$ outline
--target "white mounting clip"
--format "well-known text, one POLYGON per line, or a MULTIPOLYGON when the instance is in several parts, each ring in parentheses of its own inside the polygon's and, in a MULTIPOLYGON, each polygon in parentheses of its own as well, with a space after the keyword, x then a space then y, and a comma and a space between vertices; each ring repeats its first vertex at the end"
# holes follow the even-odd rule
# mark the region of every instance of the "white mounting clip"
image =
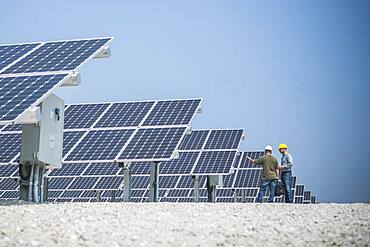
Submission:
POLYGON ((110 48, 110 46, 104 46, 100 51, 94 58, 106 58, 110 57, 111 53, 110 48))
POLYGON ((81 82, 81 77, 79 72, 74 73, 67 81, 66 81, 61 85, 63 86, 78 86, 81 82))

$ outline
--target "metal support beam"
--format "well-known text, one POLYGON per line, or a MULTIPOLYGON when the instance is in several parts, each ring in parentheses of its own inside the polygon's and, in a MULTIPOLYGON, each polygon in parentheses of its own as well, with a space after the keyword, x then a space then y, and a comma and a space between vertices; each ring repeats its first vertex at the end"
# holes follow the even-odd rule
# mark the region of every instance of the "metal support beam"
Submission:
POLYGON ((193 175, 192 178, 193 178, 194 186, 194 202, 199 203, 200 192, 199 191, 199 176, 197 175, 193 175))
POLYGON ((238 195, 236 190, 234 189, 232 189, 234 198, 234 203, 237 203, 238 201, 238 195))
POLYGON ((244 203, 246 202, 246 193, 245 189, 242 189, 241 192, 241 202, 244 203))
POLYGON ((97 202, 101 202, 101 191, 97 190, 96 193, 96 198, 97 202))
POLYGON ((207 186, 208 198, 208 202, 212 202, 215 203, 216 201, 216 186, 213 182, 213 179, 211 175, 208 175, 207 178, 207 186))
POLYGON ((115 202, 116 197, 115 196, 116 192, 115 194, 116 191, 114 190, 112 191, 111 192, 111 202, 115 202))
POLYGON ((159 162, 151 162, 150 165, 150 182, 149 201, 152 202, 157 202, 158 200, 158 194, 159 194, 158 190, 159 174, 159 162))
POLYGON ((131 179, 132 181, 131 174, 131 170, 129 166, 124 166, 126 167, 123 167, 124 174, 124 178, 123 199, 124 202, 130 202, 131 200, 131 179))

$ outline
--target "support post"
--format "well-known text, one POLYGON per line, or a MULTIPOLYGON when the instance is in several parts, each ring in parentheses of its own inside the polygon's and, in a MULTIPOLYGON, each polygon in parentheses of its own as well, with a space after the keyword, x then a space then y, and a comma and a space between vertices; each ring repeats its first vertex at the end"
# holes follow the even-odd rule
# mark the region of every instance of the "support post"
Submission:
POLYGON ((193 175, 192 178, 193 178, 194 186, 194 202, 199 203, 200 192, 199 191, 199 176, 197 175, 193 175))
POLYGON ((244 203, 246 202, 246 193, 245 189, 242 189, 241 192, 241 202, 244 203))
POLYGON ((123 201, 126 202, 131 202, 131 170, 129 166, 125 166, 123 167, 124 175, 124 184, 123 201))
POLYGON ((158 200, 158 191, 159 173, 159 162, 151 162, 150 165, 150 182, 149 201, 152 202, 157 202, 158 200))
POLYGON ((212 202, 215 203, 216 201, 216 186, 213 182, 212 176, 210 175, 208 175, 207 178, 207 186, 208 198, 208 202, 212 202))
POLYGON ((97 202, 101 202, 101 191, 97 190, 96 192, 96 196, 97 202))
POLYGON ((237 192, 234 188, 232 189, 234 198, 234 203, 237 203, 238 201, 238 196, 237 192))
POLYGON ((111 202, 115 202, 115 192, 117 191, 113 190, 111 192, 111 202))

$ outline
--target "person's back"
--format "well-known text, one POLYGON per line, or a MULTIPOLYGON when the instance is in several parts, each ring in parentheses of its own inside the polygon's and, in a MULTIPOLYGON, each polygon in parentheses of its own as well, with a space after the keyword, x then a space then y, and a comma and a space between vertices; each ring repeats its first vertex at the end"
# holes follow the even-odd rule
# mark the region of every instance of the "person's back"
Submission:
POLYGON ((261 165, 263 168, 263 175, 262 179, 268 180, 277 179, 278 179, 278 176, 276 171, 278 168, 279 167, 277 159, 270 154, 267 154, 255 160, 254 163, 256 165, 261 165))
POLYGON ((261 181, 260 190, 257 197, 256 201, 258 202, 262 202, 263 197, 265 194, 267 188, 269 188, 270 193, 269 196, 269 202, 273 202, 275 193, 275 191, 278 179, 279 169, 279 165, 277 159, 272 156, 272 148, 269 144, 265 148, 265 155, 255 160, 247 156, 248 159, 255 165, 261 165, 263 168, 263 176, 261 181))

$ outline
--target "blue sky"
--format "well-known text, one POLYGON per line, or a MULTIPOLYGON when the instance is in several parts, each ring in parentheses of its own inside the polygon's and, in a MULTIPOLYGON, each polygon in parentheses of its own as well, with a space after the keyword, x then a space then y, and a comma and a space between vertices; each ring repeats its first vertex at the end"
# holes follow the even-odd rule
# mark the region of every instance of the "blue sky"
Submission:
MULTIPOLYGON (((114 36, 112 55, 109 59, 95 60, 84 66, 81 72, 82 84, 78 87, 61 89, 59 93, 68 103, 199 97, 204 98, 203 112, 197 116, 193 124, 193 128, 245 128, 247 137, 242 146, 242 150, 260 150, 268 143, 276 147, 281 142, 286 142, 295 159, 294 174, 298 176, 299 181, 314 191, 320 201, 348 202, 363 201, 370 202, 370 162, 366 155, 370 145, 370 1, 144 1, 22 1, 0 0, 2 29, 0 43, 9 43, 108 36, 114 36)), ((275 156, 279 157, 275 148, 275 156)))

